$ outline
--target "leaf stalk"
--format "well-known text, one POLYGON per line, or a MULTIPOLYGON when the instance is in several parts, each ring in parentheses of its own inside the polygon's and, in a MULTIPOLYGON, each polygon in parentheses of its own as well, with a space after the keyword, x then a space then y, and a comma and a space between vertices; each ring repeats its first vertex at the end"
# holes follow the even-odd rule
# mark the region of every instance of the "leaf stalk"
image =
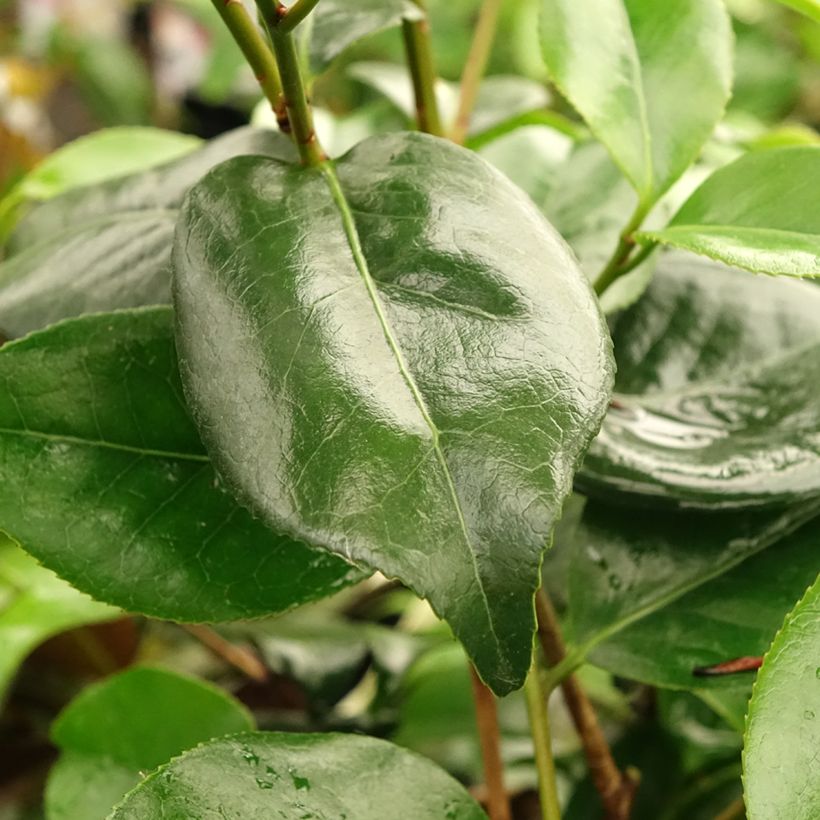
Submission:
POLYGON ((402 27, 405 47, 414 93, 418 130, 438 136, 444 136, 435 88, 436 76, 431 44, 429 22, 425 0, 412 0, 425 14, 421 20, 403 20, 402 27))

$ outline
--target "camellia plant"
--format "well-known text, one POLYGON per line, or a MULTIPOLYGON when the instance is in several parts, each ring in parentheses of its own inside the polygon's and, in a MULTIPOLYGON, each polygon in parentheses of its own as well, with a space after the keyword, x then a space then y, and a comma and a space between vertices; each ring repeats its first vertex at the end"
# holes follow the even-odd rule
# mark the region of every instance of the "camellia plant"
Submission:
MULTIPOLYGON (((105 130, 58 152, 18 184, 1 210, 7 242, 0 273, 0 492, 3 568, 13 603, 0 614, 0 684, 6 685, 23 657, 49 635, 132 613, 184 624, 213 648, 300 680, 317 703, 339 703, 362 670, 387 703, 405 672, 417 681, 400 708, 437 717, 427 700, 463 683, 464 659, 445 641, 423 654, 426 637, 405 635, 398 664, 388 627, 329 619, 321 604, 361 590, 410 590, 450 629, 468 658, 483 765, 473 796, 451 774, 465 774, 409 720, 398 733, 340 722, 277 732, 220 688, 170 670, 137 665, 86 688, 61 712, 50 733, 60 755, 48 775, 44 809, 49 820, 96 818, 481 818, 510 820, 509 728, 504 712, 523 686, 538 791, 537 817, 797 820, 820 816, 820 597, 816 532, 820 506, 820 291, 810 278, 820 276, 820 142, 802 132, 753 147, 720 134, 732 88, 733 32, 723 0, 540 0, 538 39, 550 79, 565 102, 551 107, 543 85, 521 77, 484 76, 502 3, 484 0, 458 88, 437 79, 423 0, 258 0, 258 22, 239 0, 213 0, 267 99, 260 122, 205 142, 149 129, 105 130), (313 115, 313 79, 362 36, 390 27, 402 29, 407 67, 359 62, 350 74, 415 119, 416 131, 373 125, 354 146, 313 115), (670 781, 652 769, 666 739, 618 734, 592 707, 651 708, 682 736, 691 724, 714 739, 744 725, 743 770, 716 740, 712 770, 688 745, 675 803, 666 801, 670 781), (580 750, 575 772, 562 765, 552 691, 560 692, 580 750), (257 654, 238 651, 232 641, 252 640, 257 654)), ((418 618, 432 620, 418 601, 404 603, 418 618)), ((446 708, 437 732, 453 739, 446 708)), ((789 4, 818 17, 814 2, 789 4)))

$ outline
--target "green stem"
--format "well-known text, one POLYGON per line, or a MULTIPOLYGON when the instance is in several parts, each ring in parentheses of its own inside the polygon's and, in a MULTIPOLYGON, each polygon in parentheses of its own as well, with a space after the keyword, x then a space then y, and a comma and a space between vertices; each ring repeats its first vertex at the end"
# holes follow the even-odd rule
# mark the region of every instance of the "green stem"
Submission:
POLYGON ((313 9, 318 4, 319 0, 297 0, 287 11, 281 19, 278 27, 280 31, 287 32, 291 31, 308 16, 313 9))
POLYGON ((531 733, 533 740, 538 778, 542 820, 561 820, 560 808, 558 803, 554 761, 552 753, 547 704, 547 695, 542 684, 540 665, 538 661, 538 650, 534 650, 532 666, 524 686, 531 733))
POLYGON ((278 0, 256 0, 257 4, 270 36, 280 73, 284 100, 291 132, 303 165, 316 167, 327 159, 315 132, 312 112, 306 93, 297 49, 291 32, 281 28, 282 21, 287 17, 287 8, 278 0))
POLYGON ((471 115, 477 96, 480 83, 486 69, 496 32, 498 20, 503 0, 484 0, 480 10, 474 36, 461 78, 459 104, 455 122, 452 131, 451 140, 462 145, 466 138, 471 115))
POLYGON ((435 90, 436 79, 425 0, 412 0, 426 14, 422 20, 403 20, 403 34, 408 63, 414 90, 418 130, 438 136, 444 136, 435 90))
POLYGON ((611 257, 595 281, 594 288, 596 294, 600 295, 619 278, 633 268, 627 264, 635 245, 632 235, 640 226, 646 215, 647 208, 639 203, 633 215, 619 237, 618 243, 611 257))
POLYGON ((281 100, 282 88, 277 64, 261 33, 246 11, 240 0, 211 0, 253 71, 266 97, 275 111, 281 100))

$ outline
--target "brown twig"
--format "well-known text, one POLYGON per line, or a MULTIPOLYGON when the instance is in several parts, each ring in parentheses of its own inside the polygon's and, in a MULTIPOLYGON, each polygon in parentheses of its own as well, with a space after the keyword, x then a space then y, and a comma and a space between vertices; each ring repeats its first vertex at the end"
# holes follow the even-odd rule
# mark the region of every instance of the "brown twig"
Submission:
POLYGON ((487 792, 487 805, 491 820, 511 820, 510 804, 503 780, 503 766, 500 753, 500 735, 495 698, 493 694, 480 679, 471 663, 470 669, 476 712, 477 721, 487 792))
MULTIPOLYGON (((561 683, 564 699, 582 743, 591 777, 603 803, 607 820, 625 820, 629 817, 633 800, 639 781, 639 773, 631 768, 622 773, 615 762, 592 705, 580 684, 573 675, 568 675, 561 683)), ((555 666, 567 655, 557 617, 547 594, 542 588, 536 596, 536 605, 539 638, 545 658, 550 666, 555 666)))
POLYGON ((182 628, 198 640, 215 655, 241 671, 250 679, 260 683, 267 682, 269 675, 268 670, 255 653, 248 649, 232 643, 224 638, 208 626, 195 624, 179 624, 182 628))

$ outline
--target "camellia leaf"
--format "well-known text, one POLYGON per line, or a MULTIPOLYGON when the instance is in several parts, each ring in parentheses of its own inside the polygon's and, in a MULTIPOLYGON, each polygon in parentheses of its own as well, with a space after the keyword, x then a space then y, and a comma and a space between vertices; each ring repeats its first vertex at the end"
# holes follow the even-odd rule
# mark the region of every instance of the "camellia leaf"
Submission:
POLYGON ((254 729, 253 719, 247 709, 215 686, 165 670, 147 667, 134 667, 86 689, 62 712, 52 727, 52 740, 61 749, 61 756, 49 774, 45 797, 48 820, 100 820, 150 771, 195 745, 224 735, 254 729))
POLYGON ((720 118, 730 94, 732 33, 728 15, 721 0, 673 0, 661 3, 651 0, 541 0, 541 43, 551 78, 603 143, 639 193, 644 211, 663 194, 694 160, 720 118))
POLYGON ((97 602, 79 592, 38 564, 36 560, 21 550, 0 533, 0 647, 0 702, 4 696, 19 665, 34 648, 50 637, 72 628, 117 618, 122 613, 111 607, 97 602))
POLYGON ((786 147, 749 153, 711 175, 692 195, 663 230, 640 232, 636 237, 641 242, 659 242, 692 251, 750 271, 795 277, 820 276, 820 195, 817 190, 820 177, 820 146, 804 145, 786 147))
POLYGON ((583 492, 604 498, 618 498, 634 504, 715 508, 738 508, 790 503, 820 495, 820 454, 816 444, 820 421, 816 390, 820 377, 820 293, 814 285, 794 281, 758 279, 714 263, 681 257, 660 271, 645 297, 616 323, 614 333, 619 362, 615 399, 600 434, 588 453, 576 483, 583 492))
POLYGON ((311 69, 315 73, 320 73, 339 55, 348 47, 360 39, 386 29, 400 26, 403 20, 421 20, 425 17, 423 10, 411 0, 323 0, 299 28, 299 35, 305 44, 311 69))
POLYGON ((204 744, 163 766, 134 789, 110 816, 111 820, 140 820, 160 816, 167 820, 188 820, 192 817, 240 817, 244 820, 268 820, 273 817, 344 817, 359 820, 383 820, 396 815, 397 807, 412 806, 413 820, 485 820, 484 812, 457 781, 426 759, 382 740, 363 736, 335 734, 293 734, 272 732, 241 734, 204 744))
POLYGON ((820 794, 816 788, 820 772, 817 750, 820 743, 820 600, 820 578, 818 578, 788 616, 765 657, 756 681, 748 712, 743 755, 745 800, 749 818, 756 820, 813 820, 820 811, 820 794))
POLYGON ((92 316, 68 321, 0 348, 0 473, 4 477, 0 500, 0 529, 77 588, 124 609, 177 620, 225 620, 275 613, 333 592, 361 576, 338 558, 270 532, 224 493, 184 405, 176 364, 170 307, 92 316))
POLYGON ((541 557, 578 462, 601 421, 612 379, 609 339, 590 289, 564 243, 519 190, 471 152, 422 134, 395 134, 368 139, 332 166, 306 170, 256 157, 224 163, 193 189, 181 216, 174 257, 179 349, 185 386, 209 452, 234 493, 273 527, 404 581, 450 623, 488 684, 501 694, 521 685, 530 663, 534 593, 541 557))
POLYGON ((296 157, 292 143, 284 134, 244 128, 213 141, 193 153, 149 171, 68 192, 38 206, 23 219, 9 241, 9 256, 0 266, 0 329, 6 336, 15 337, 67 317, 85 313, 169 302, 169 266, 173 232, 180 204, 187 189, 212 167, 227 158, 243 154, 262 154, 287 159, 296 157))
POLYGON ((573 643, 595 663, 619 675, 656 685, 690 688, 749 685, 743 676, 707 678, 693 676, 693 669, 764 652, 790 605, 817 573, 816 528, 820 502, 811 502, 780 512, 709 513, 641 511, 619 508, 589 501, 576 531, 570 574, 570 606, 573 643))

